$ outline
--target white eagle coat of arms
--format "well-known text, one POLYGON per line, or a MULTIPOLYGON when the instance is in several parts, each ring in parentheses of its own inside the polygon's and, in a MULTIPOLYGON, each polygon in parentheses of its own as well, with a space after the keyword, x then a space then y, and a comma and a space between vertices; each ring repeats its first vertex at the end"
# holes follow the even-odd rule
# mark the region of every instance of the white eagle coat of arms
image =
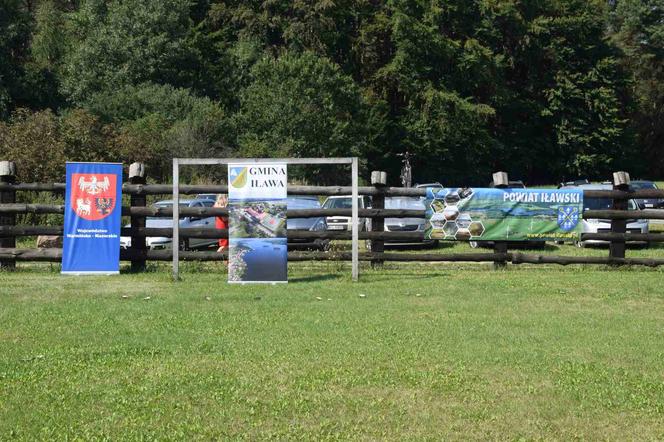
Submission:
POLYGON ((89 182, 84 177, 80 177, 78 182, 78 186, 81 191, 89 194, 94 195, 104 192, 110 188, 110 182, 108 176, 104 177, 103 181, 98 181, 96 176, 92 176, 89 182))

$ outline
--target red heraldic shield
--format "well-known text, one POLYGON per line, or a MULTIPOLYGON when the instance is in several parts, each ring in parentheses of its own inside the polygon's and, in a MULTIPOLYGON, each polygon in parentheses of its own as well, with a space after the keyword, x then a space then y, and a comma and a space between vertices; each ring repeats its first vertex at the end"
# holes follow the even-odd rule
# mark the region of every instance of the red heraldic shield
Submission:
POLYGON ((92 221, 103 219, 111 214, 115 208, 117 196, 116 193, 116 175, 112 174, 108 175, 102 174, 80 174, 74 173, 72 176, 71 207, 78 217, 92 221))

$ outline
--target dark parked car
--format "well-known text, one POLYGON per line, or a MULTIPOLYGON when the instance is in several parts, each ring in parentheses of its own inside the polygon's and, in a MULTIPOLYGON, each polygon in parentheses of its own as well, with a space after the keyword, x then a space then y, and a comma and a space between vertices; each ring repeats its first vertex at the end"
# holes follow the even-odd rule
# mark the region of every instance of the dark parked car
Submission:
MULTIPOLYGON (((187 216, 180 220, 179 224, 180 228, 190 228, 215 229, 215 216, 201 217, 187 216)), ((218 240, 209 238, 190 238, 185 244, 184 240, 180 245, 180 249, 189 248, 207 248, 215 245, 218 240)), ((146 244, 148 248, 152 250, 172 248, 172 237, 146 237, 146 244)), ((146 227, 151 228, 173 228, 172 218, 164 217, 146 217, 146 227)), ((178 205, 182 208, 194 208, 213 207, 214 200, 204 199, 194 199, 192 200, 180 200, 178 205)), ((120 239, 120 244, 121 248, 126 249, 131 246, 131 237, 123 235, 120 239)), ((173 206, 172 200, 159 201, 155 203, 153 207, 160 208, 169 208, 173 206)), ((128 223, 125 227, 132 227, 128 223)))
MULTIPOLYGON (((316 218, 287 218, 287 230, 290 232, 298 231, 311 232, 324 232, 328 229, 325 217, 318 217, 316 218)), ((300 239, 288 238, 288 249, 308 249, 327 250, 329 247, 329 239, 300 239)), ((321 205, 317 197, 313 196, 291 196, 287 198, 287 207, 289 210, 300 209, 321 209, 321 205)))
MULTIPOLYGON (((664 208, 664 199, 659 198, 650 198, 646 199, 634 199, 634 200, 640 209, 653 208, 664 208)), ((630 183, 630 189, 635 190, 658 189, 657 185, 654 182, 646 180, 637 180, 630 183)))
POLYGON ((578 186, 586 184, 590 184, 590 182, 586 179, 576 179, 578 180, 574 180, 560 183, 557 187, 559 188, 573 186, 578 186))

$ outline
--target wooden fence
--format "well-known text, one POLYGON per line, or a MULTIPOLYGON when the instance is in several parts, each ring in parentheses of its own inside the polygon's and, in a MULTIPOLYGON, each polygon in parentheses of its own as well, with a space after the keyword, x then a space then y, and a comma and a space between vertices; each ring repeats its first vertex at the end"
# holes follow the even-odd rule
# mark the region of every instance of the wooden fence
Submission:
MULTIPOLYGON (((386 261, 417 262, 492 262, 499 267, 507 263, 554 264, 595 264, 664 266, 664 258, 625 258, 625 242, 631 241, 664 242, 664 233, 626 233, 627 219, 664 219, 664 209, 627 210, 627 200, 633 198, 664 198, 664 190, 630 190, 628 175, 618 171, 614 176, 613 190, 584 190, 584 197, 609 198, 614 201, 612 210, 589 210, 583 213, 585 218, 611 219, 611 232, 582 234, 581 240, 600 240, 610 242, 608 257, 598 257, 539 255, 510 251, 508 242, 494 242, 492 251, 477 253, 385 253, 384 248, 385 241, 423 241, 425 232, 384 232, 384 218, 424 218, 424 210, 384 209, 385 197, 402 196, 422 197, 427 190, 420 188, 385 187, 378 179, 372 186, 359 187, 359 194, 373 196, 372 209, 359 209, 359 217, 372 219, 373 231, 359 232, 359 239, 371 241, 371 252, 360 253, 360 260, 379 265, 386 261)), ((21 236, 62 235, 64 226, 15 225, 17 214, 64 214, 64 205, 32 204, 16 203, 16 193, 25 191, 64 194, 64 183, 17 183, 15 167, 12 162, 0 162, 0 267, 13 267, 17 261, 41 261, 60 262, 62 255, 62 248, 44 248, 28 249, 16 248, 16 238, 21 236)), ((144 166, 136 162, 130 166, 128 181, 123 186, 123 193, 130 196, 130 206, 122 206, 122 214, 131 218, 131 227, 123 227, 120 234, 131 237, 131 247, 120 251, 120 260, 131 261, 132 270, 143 270, 147 261, 168 261, 172 259, 172 250, 148 250, 145 239, 151 236, 172 237, 172 228, 146 228, 146 217, 172 217, 172 208, 147 206, 147 195, 172 195, 172 186, 167 184, 146 184, 144 166)), ((350 186, 289 186, 288 195, 314 195, 319 196, 350 195, 350 186)), ((290 251, 288 257, 289 261, 321 260, 348 261, 352 258, 350 252, 290 251)), ((287 231, 288 239, 308 240, 323 239, 335 240, 351 239, 351 231, 287 231)), ((351 209, 288 209, 288 218, 304 218, 338 216, 351 216, 351 209)), ((180 228, 180 238, 228 238, 228 230, 180 228)), ((219 261, 227 259, 227 254, 210 251, 180 251, 180 258, 184 260, 219 261)), ((202 193, 227 193, 227 185, 180 185, 180 193, 187 195, 202 193)), ((180 217, 228 215, 226 208, 180 208, 180 217)))

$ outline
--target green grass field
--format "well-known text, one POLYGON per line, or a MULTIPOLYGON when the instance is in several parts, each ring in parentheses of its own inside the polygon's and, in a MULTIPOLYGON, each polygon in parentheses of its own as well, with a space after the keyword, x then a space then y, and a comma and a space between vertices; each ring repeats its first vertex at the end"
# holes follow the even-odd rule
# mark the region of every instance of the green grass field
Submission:
POLYGON ((664 271, 645 269, 612 270, 601 267, 510 267, 496 272, 486 265, 403 265, 378 271, 364 269, 360 283, 351 283, 346 265, 292 265, 288 286, 232 286, 225 284, 225 273, 213 265, 184 265, 183 282, 171 283, 165 266, 148 273, 86 278, 63 277, 43 265, 0 275, 0 440, 64 439, 68 440, 325 439, 413 440, 468 439, 663 439, 664 431, 664 271))

